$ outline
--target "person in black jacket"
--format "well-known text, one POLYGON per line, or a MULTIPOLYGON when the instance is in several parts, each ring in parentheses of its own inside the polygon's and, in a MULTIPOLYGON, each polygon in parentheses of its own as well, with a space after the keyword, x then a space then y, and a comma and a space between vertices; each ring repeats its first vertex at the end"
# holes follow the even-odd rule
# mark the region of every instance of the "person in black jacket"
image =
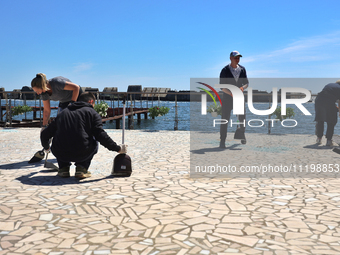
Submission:
MULTIPOLYGON (((246 70, 243 66, 239 65, 240 58, 242 55, 237 51, 232 51, 230 54, 230 59, 231 63, 226 66, 221 70, 220 77, 220 84, 227 84, 234 85, 240 88, 243 92, 248 86, 248 80, 246 70)), ((223 87, 222 108, 222 119, 228 120, 228 124, 220 125, 220 148, 225 148, 225 142, 227 135, 227 129, 230 119, 231 111, 233 108, 233 99, 231 91, 223 87)), ((245 115, 238 115, 239 124, 235 134, 234 139, 241 139, 241 144, 246 144, 245 131, 245 125, 243 124, 245 121, 245 115)))
POLYGON ((92 176, 88 169, 92 159, 98 150, 98 142, 109 150, 118 152, 119 153, 126 153, 126 145, 119 146, 112 140, 104 130, 102 126, 102 120, 99 114, 94 109, 95 96, 91 93, 84 93, 79 96, 78 101, 70 105, 57 116, 46 129, 41 132, 41 143, 44 149, 48 151, 49 149, 49 139, 53 137, 51 150, 57 159, 59 167, 58 173, 57 175, 61 177, 70 177, 70 173, 69 173, 71 162, 75 162, 76 168, 75 178, 81 179, 92 176))

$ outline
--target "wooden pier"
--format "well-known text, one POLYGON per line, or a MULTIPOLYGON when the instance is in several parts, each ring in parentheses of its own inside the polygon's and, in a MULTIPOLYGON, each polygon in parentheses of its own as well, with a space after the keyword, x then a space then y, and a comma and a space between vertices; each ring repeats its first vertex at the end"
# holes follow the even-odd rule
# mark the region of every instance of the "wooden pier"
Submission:
MULTIPOLYGON (((40 123, 42 122, 42 117, 37 119, 37 112, 43 112, 43 107, 31 107, 33 112, 33 119, 29 119, 15 120, 14 121, 12 117, 12 127, 41 127, 40 123)), ((107 112, 107 116, 102 118, 102 122, 104 123, 107 121, 116 121, 116 129, 120 129, 121 121, 123 117, 123 107, 118 107, 116 108, 109 108, 107 112)), ((128 125, 130 128, 134 116, 137 115, 137 123, 140 123, 141 119, 141 115, 144 115, 144 119, 147 119, 148 108, 126 108, 125 114, 128 118, 128 125)), ((1 106, 0 111, 0 126, 6 126, 6 121, 3 120, 3 118, 7 113, 6 106, 1 106), (5 112, 3 115, 3 110, 5 112)), ((51 107, 51 110, 57 110, 59 107, 51 107)))
MULTIPOLYGON (((140 123, 141 121, 141 115, 144 115, 144 119, 147 119, 148 109, 149 108, 126 108, 125 111, 125 116, 128 116, 128 125, 130 128, 134 115, 137 115, 137 123, 140 123)), ((120 108, 109 108, 108 111, 108 116, 103 118, 102 121, 103 122, 116 120, 116 129, 120 129, 120 121, 123 117, 123 109, 122 107, 120 108)))

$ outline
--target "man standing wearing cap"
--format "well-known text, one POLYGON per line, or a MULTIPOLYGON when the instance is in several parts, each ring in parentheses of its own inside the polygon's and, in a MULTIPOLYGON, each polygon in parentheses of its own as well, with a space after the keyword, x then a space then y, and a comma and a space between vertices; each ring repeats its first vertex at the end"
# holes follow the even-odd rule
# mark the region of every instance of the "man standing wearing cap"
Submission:
MULTIPOLYGON (((234 85, 240 88, 243 92, 248 86, 248 81, 247 77, 246 70, 243 66, 239 65, 240 58, 242 55, 237 51, 232 51, 230 54, 230 61, 232 62, 223 68, 220 74, 220 84, 227 84, 234 85)), ((230 119, 231 111, 233 108, 233 97, 231 91, 227 89, 223 88, 222 109, 222 119, 228 120, 228 124, 220 125, 220 148, 225 148, 225 142, 227 135, 227 129, 230 119)), ((245 115, 238 115, 238 119, 240 123, 235 133, 234 139, 241 139, 241 144, 246 144, 245 131, 245 115)))
POLYGON ((317 96, 315 100, 315 110, 316 132, 317 138, 316 143, 320 145, 323 136, 324 130, 324 122, 327 122, 326 140, 327 138, 326 146, 339 146, 331 140, 334 133, 334 129, 337 122, 337 114, 340 110, 336 105, 336 103, 340 98, 340 79, 334 83, 330 83, 326 85, 323 89, 317 96))

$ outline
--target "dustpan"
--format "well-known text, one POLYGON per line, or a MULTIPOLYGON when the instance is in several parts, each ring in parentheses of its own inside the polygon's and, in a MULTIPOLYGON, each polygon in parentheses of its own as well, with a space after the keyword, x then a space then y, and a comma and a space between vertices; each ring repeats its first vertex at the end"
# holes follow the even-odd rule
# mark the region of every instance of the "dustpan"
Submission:
MULTIPOLYGON (((112 172, 111 173, 112 176, 121 177, 127 177, 131 176, 132 170, 131 158, 126 154, 118 154, 114 159, 112 172)), ((122 144, 124 144, 125 121, 125 97, 124 95, 123 102, 123 106, 122 133, 122 144)))
POLYGON ((44 166, 44 168, 54 169, 55 170, 59 170, 59 168, 51 162, 47 161, 48 156, 49 152, 47 152, 46 155, 44 166))

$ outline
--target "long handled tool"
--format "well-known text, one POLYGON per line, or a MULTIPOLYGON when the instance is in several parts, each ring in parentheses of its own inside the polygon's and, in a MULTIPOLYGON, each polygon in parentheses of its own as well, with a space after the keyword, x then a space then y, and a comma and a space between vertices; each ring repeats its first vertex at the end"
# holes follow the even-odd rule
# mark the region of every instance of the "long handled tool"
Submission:
POLYGON ((45 168, 56 169, 54 170, 59 170, 59 168, 51 162, 48 162, 47 160, 49 152, 47 152, 46 155, 44 166, 45 168))
MULTIPOLYGON (((128 177, 131 175, 132 171, 131 158, 126 154, 118 154, 115 158, 113 163, 113 167, 111 175, 113 176, 122 177, 128 177)), ((125 97, 124 95, 123 102, 123 106, 122 133, 122 145, 124 145, 124 141, 125 123, 125 97)))

